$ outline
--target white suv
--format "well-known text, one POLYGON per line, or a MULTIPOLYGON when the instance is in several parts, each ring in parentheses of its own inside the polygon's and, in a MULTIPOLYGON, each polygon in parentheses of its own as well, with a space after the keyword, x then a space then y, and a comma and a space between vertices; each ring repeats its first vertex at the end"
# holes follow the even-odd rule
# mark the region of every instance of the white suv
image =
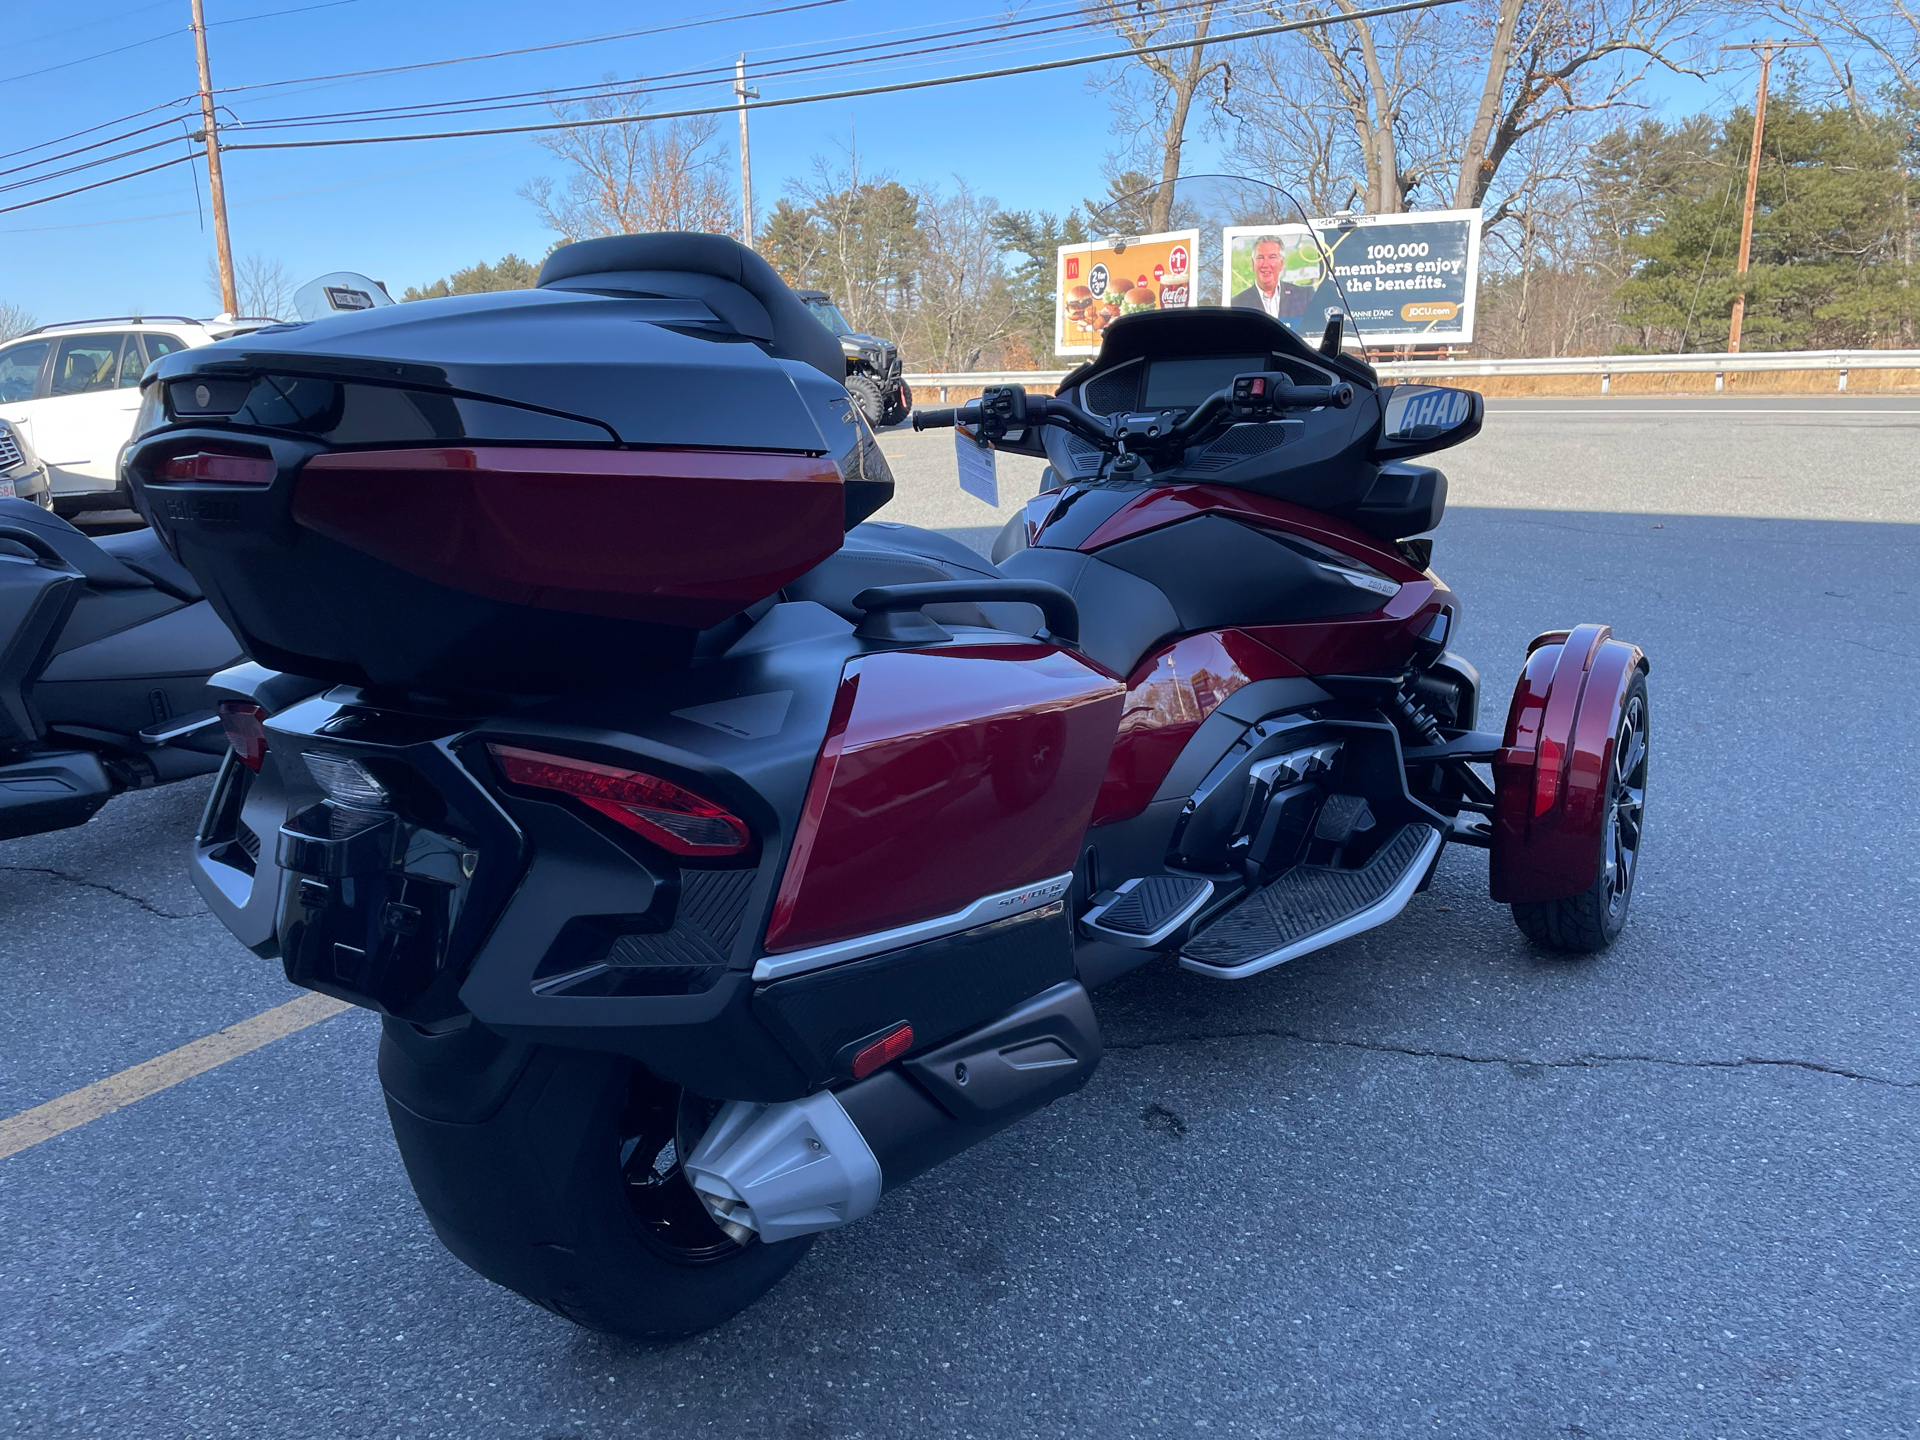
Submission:
POLYGON ((120 449, 130 437, 140 399, 138 383, 147 366, 161 355, 218 341, 275 323, 269 319, 194 320, 186 317, 154 316, 139 318, 104 319, 43 326, 0 345, 0 419, 10 422, 46 466, 55 507, 63 512, 124 507, 129 501, 119 493, 117 466, 120 449))

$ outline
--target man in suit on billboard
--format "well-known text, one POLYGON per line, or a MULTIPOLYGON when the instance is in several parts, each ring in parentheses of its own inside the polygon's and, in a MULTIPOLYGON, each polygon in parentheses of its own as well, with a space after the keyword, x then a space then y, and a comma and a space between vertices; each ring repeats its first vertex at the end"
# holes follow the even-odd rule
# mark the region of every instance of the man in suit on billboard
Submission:
POLYGON ((1285 257, 1285 243, 1276 236, 1264 235, 1255 240, 1252 255, 1255 283, 1234 296, 1230 304, 1236 308, 1258 309, 1283 322, 1301 320, 1306 316, 1315 287, 1288 283, 1282 279, 1285 257))

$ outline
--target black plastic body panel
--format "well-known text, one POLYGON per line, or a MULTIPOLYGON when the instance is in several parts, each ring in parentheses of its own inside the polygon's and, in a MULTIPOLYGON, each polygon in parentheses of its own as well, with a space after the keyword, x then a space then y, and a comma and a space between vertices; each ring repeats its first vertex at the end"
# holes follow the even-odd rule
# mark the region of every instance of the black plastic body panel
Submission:
POLYGON ((897 951, 762 985, 754 993, 754 1012, 782 1039, 813 1081, 852 1077, 837 1071, 837 1058, 849 1044, 903 1021, 912 1024, 915 1047, 934 1045, 987 1022, 1021 1000, 1074 977, 1070 921, 1061 901, 1044 908, 897 951))
POLYGON ((871 1147, 881 1167, 883 1189, 891 1190, 1084 1084, 1102 1059, 1101 1036, 1085 988, 1069 981, 1032 997, 987 1025, 901 1067, 890 1067, 837 1093, 837 1098, 871 1147))
POLYGON ((1379 609, 1381 597, 1345 582, 1306 556, 1250 526, 1221 516, 1205 515, 1170 525, 1101 548, 1097 559, 1155 584, 1174 607, 1180 632, 1193 633, 1242 625, 1276 624, 1363 614, 1379 609))
MULTIPOLYGON (((609 427, 623 444, 836 452, 794 382, 792 366, 731 334, 688 332, 649 299, 549 289, 479 294, 366 310, 296 326, 272 327, 219 345, 180 351, 156 361, 146 383, 165 383, 194 376, 300 375, 443 391, 528 405, 609 427)), ((808 365, 823 387, 833 382, 808 365)))
POLYGON ((86 752, 60 752, 40 755, 11 764, 0 764, 0 841, 81 825, 87 822, 119 789, 97 756, 86 752))
POLYGON ((54 648, 61 630, 83 590, 84 582, 77 574, 22 558, 0 554, 0 752, 36 742, 43 730, 43 722, 29 703, 30 683, 54 648))

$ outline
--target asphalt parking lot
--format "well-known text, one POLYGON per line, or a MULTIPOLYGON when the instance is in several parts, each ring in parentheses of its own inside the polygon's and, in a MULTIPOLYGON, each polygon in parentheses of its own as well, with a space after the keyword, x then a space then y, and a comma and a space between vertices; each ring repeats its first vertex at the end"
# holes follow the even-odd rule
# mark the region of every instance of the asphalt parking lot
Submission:
MULTIPOLYGON (((1466 603, 1460 647, 1480 665, 1496 720, 1530 634, 1603 619, 1653 658, 1649 842, 1628 931, 1606 956, 1572 962, 1535 953, 1486 894, 1483 856, 1449 849, 1432 888, 1385 928, 1237 985, 1154 967, 1099 994, 1110 1055, 1090 1087, 891 1197, 872 1218, 822 1240, 783 1286, 727 1326, 679 1345, 641 1349, 582 1331, 475 1277, 438 1247, 400 1171, 373 1072, 374 1021, 348 1011, 0 1161, 0 1430, 20 1436, 205 1437, 1026 1436, 1891 1437, 1920 1435, 1920 1038, 1915 927, 1920 666, 1920 398, 1494 401, 1483 437, 1438 459, 1454 482, 1434 561, 1466 603)), ((287 1001, 296 993, 203 912, 180 862, 205 783, 116 800, 87 828, 0 845, 0 1116, 13 1115, 287 1001)), ((955 491, 948 435, 885 434, 903 492, 882 518, 948 528, 981 545, 1034 487, 1033 467, 1005 464, 998 510, 955 491)))

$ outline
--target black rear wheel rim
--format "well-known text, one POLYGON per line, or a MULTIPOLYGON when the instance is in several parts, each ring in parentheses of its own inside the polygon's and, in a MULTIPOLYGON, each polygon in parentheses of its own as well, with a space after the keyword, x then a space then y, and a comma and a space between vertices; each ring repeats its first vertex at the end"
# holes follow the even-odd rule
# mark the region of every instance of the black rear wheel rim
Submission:
POLYGON ((707 1128, 720 1105, 656 1079, 636 1065, 619 1130, 619 1168, 627 1205, 650 1246, 677 1262, 696 1265, 721 1262, 741 1253, 744 1248, 720 1230, 684 1174, 683 1159, 707 1128))

